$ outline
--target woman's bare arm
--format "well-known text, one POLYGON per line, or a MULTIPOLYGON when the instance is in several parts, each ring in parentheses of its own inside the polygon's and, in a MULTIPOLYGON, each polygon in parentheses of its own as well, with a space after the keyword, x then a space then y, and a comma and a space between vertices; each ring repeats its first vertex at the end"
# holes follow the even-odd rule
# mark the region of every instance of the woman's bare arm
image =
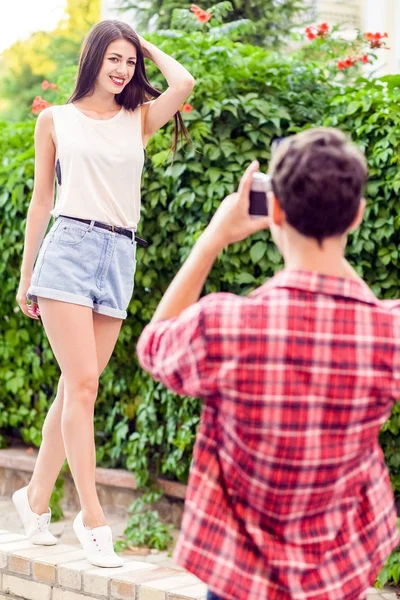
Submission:
POLYGON ((36 258, 42 241, 46 232, 51 217, 50 213, 54 205, 54 179, 55 147, 53 139, 53 120, 51 108, 45 110, 39 115, 35 130, 35 169, 34 188, 27 215, 23 256, 22 260, 20 285, 17 294, 17 302, 24 313, 30 316, 26 300, 26 292, 29 287, 36 258))
POLYGON ((166 91, 154 100, 143 105, 144 115, 144 139, 146 140, 170 120, 179 109, 185 100, 191 93, 195 84, 193 76, 188 72, 186 68, 173 58, 152 44, 140 37, 144 55, 151 59, 161 71, 168 83, 168 87, 166 91))

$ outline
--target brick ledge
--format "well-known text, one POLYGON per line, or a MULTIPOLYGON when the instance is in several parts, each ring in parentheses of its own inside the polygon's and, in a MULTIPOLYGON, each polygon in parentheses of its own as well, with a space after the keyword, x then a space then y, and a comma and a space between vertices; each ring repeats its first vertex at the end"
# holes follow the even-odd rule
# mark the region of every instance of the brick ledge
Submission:
MULTIPOLYGON (((37 454, 37 451, 33 449, 17 448, 9 448, 0 450, 0 467, 14 470, 18 470, 28 472, 33 472, 37 454)), ((108 469, 96 467, 96 483, 112 487, 136 490, 137 486, 135 478, 131 472, 121 469, 108 469)), ((187 486, 181 483, 158 478, 157 482, 166 496, 173 498, 184 500, 187 486)))
POLYGON ((160 567, 128 558, 123 567, 115 569, 106 569, 94 567, 84 557, 83 551, 74 546, 58 545, 50 547, 36 546, 30 543, 24 536, 0 530, 0 600, 24 599, 29 600, 155 600, 204 600, 208 589, 196 576, 178 570, 160 567))

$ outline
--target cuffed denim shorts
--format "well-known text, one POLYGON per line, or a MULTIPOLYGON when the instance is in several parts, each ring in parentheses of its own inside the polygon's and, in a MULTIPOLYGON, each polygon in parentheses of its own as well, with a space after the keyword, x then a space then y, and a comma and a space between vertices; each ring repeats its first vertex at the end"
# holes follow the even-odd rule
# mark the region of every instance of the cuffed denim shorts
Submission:
POLYGON ((94 226, 94 220, 89 225, 66 217, 58 217, 43 241, 35 265, 30 286, 27 293, 27 299, 37 302, 38 297, 47 298, 90 307, 97 313, 123 319, 127 317, 127 309, 133 293, 136 264, 136 241, 124 235, 94 226))

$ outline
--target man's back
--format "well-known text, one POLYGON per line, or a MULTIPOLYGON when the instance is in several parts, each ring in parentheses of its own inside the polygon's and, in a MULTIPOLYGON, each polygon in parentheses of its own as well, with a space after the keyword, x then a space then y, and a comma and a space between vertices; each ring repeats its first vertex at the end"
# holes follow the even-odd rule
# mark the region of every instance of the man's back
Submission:
POLYGON ((180 540, 175 554, 178 561, 206 582, 224 598, 280 600, 314 598, 318 600, 357 598, 373 580, 385 558, 398 541, 391 488, 377 436, 400 392, 400 316, 372 294, 368 287, 349 279, 320 275, 315 272, 286 270, 279 274, 247 298, 226 294, 211 294, 184 312, 177 320, 148 326, 137 349, 143 366, 174 391, 204 398, 204 407, 195 449, 180 540))

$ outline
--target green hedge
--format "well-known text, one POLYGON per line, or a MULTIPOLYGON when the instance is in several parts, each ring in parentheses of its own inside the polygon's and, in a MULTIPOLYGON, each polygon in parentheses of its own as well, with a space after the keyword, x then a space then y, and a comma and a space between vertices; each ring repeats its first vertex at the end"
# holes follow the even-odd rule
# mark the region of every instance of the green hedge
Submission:
MULTIPOLYGON (((331 124, 352 132, 353 137, 366 151, 370 169, 366 218, 360 230, 352 236, 347 255, 378 296, 394 298, 399 296, 398 253, 399 217, 395 209, 400 180, 398 169, 400 134, 397 106, 400 94, 396 78, 372 82, 362 79, 350 87, 339 86, 329 77, 322 64, 281 56, 227 39, 213 40, 198 32, 183 36, 153 37, 153 41, 185 64, 196 79, 196 89, 188 101, 194 108, 192 112, 184 113, 194 144, 181 150, 171 165, 170 157, 171 125, 150 140, 142 185, 143 210, 139 233, 151 242, 147 250, 139 249, 135 292, 112 359, 102 378, 95 420, 98 460, 101 466, 125 466, 134 471, 141 485, 147 483, 150 472, 185 481, 187 477, 200 406, 197 400, 176 397, 141 371, 135 356, 136 341, 169 283, 224 196, 234 190, 245 167, 256 157, 260 162, 262 171, 267 169, 271 139, 316 124, 331 124)), ((54 393, 58 370, 41 325, 16 311, 15 296, 18 282, 27 207, 32 189, 33 165, 33 117, 20 125, 0 125, 0 267, 0 300, 2 308, 0 346, 0 429, 5 435, 18 432, 27 443, 39 444, 41 425, 54 393)), ((205 286, 205 293, 228 290, 245 295, 282 267, 281 258, 267 231, 260 233, 224 251, 217 261, 205 286)), ((398 434, 400 418, 397 412, 388 423, 382 439, 395 490, 400 493, 398 434)), ((69 73, 60 79, 62 103, 72 86, 69 73)), ((154 65, 150 65, 150 79, 162 85, 162 79, 154 65)))

